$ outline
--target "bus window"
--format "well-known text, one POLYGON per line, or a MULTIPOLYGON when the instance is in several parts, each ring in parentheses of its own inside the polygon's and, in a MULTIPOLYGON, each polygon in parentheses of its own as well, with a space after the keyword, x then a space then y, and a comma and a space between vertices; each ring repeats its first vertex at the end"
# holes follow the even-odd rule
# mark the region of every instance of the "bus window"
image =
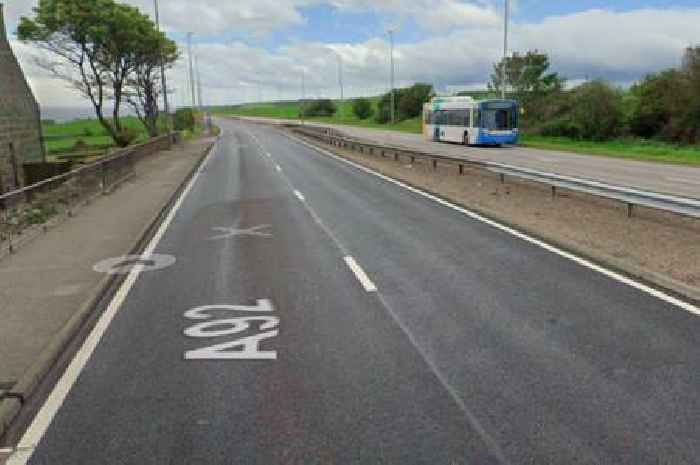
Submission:
POLYGON ((447 117, 447 112, 445 111, 439 111, 435 113, 435 120, 433 124, 439 125, 443 125, 448 124, 447 117))
POLYGON ((474 114, 472 123, 472 127, 478 128, 479 126, 480 128, 481 118, 481 114, 479 110, 478 109, 474 109, 474 114))
POLYGON ((514 128, 517 121, 516 117, 517 109, 513 103, 507 102, 491 102, 489 103, 485 103, 482 112, 482 127, 487 129, 502 130, 510 130, 514 128))

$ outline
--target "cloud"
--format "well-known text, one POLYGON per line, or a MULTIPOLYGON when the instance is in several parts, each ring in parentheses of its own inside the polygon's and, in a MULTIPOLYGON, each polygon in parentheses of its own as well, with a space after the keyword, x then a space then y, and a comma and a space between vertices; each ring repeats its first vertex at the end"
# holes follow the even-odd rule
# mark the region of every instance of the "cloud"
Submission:
MULTIPOLYGON (((700 8, 652 9, 647 8, 624 12, 596 9, 565 15, 551 16, 537 22, 517 22, 512 26, 511 50, 537 49, 549 53, 554 70, 573 81, 588 78, 604 78, 621 83, 628 83, 648 73, 678 65, 685 46, 700 42, 700 8)), ((227 43, 200 43, 196 48, 207 103, 232 103, 244 100, 300 98, 301 92, 301 76, 304 69, 307 96, 335 96, 339 94, 336 55, 342 56, 344 72, 345 94, 351 96, 384 92, 388 86, 388 44, 385 38, 375 38, 357 43, 329 43, 296 41, 271 49, 243 40, 227 43)), ((426 0, 327 0, 330 5, 342 11, 371 9, 386 12, 398 9, 415 18, 423 10, 420 24, 427 29, 444 25, 415 43, 398 43, 395 50, 398 85, 408 85, 416 81, 431 82, 442 88, 448 85, 483 86, 488 80, 492 65, 502 55, 502 28, 497 17, 496 3, 486 0, 479 2, 459 2, 455 0, 436 0, 432 3, 446 7, 432 16, 426 0), (472 19, 480 26, 467 26, 472 19)), ((198 2, 171 0, 167 7, 176 13, 164 13, 169 28, 200 28, 208 31, 226 30, 231 15, 238 15, 251 29, 262 13, 274 9, 265 27, 272 30, 305 21, 297 8, 317 4, 316 0, 271 1, 267 0, 240 0, 238 12, 219 1, 209 0, 198 2), (193 15, 199 15, 197 25, 188 26, 193 15)), ((39 97, 42 102, 51 103, 68 99, 62 83, 49 80, 29 65, 27 70, 33 85, 40 83, 39 97)), ((190 103, 186 62, 182 60, 169 74, 169 80, 176 90, 173 97, 182 104, 190 103)), ((28 46, 13 44, 19 56, 28 55, 28 46)), ((145 8, 150 6, 150 0, 132 0, 145 8)))
POLYGON ((514 45, 522 50, 538 48, 549 53, 558 70, 570 78, 597 77, 621 81, 637 79, 647 73, 678 65, 684 48, 690 45, 700 43, 700 8, 690 9, 643 9, 626 12, 615 12, 604 10, 593 10, 567 15, 550 17, 538 23, 518 25, 514 31, 514 45))

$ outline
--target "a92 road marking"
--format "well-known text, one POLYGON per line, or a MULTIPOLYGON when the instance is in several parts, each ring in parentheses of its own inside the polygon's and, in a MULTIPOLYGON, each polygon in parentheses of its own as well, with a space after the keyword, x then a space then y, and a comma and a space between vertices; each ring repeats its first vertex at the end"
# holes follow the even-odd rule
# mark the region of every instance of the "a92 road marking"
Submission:
POLYGON ((185 352, 183 357, 187 360, 268 360, 277 358, 277 352, 273 350, 260 350, 260 342, 278 335, 279 318, 268 314, 275 311, 272 303, 266 299, 260 299, 254 306, 238 305, 209 305, 192 308, 184 313, 185 318, 192 320, 203 320, 183 330, 185 335, 192 338, 210 338, 228 336, 243 332, 254 326, 261 332, 256 334, 217 344, 185 352), (261 313, 261 315, 251 315, 232 317, 229 312, 261 313))

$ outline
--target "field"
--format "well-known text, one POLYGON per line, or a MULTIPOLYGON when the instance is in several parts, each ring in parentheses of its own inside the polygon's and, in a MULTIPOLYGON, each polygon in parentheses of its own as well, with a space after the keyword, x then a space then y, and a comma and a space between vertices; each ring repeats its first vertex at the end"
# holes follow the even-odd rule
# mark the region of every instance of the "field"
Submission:
MULTIPOLYGON (((668 143, 638 139, 625 139, 603 142, 585 141, 556 137, 547 137, 526 133, 521 135, 521 145, 527 147, 628 159, 700 166, 700 146, 678 146, 668 143)), ((376 123, 373 118, 361 121, 353 115, 350 101, 345 101, 339 104, 336 100, 338 111, 333 117, 312 117, 307 120, 320 122, 416 133, 421 133, 421 123, 420 118, 403 121, 393 125, 376 123)), ((229 107, 217 107, 211 110, 216 114, 236 116, 267 117, 283 119, 298 119, 299 109, 299 102, 249 104, 229 107)), ((371 99, 375 105, 378 99, 371 99)))
MULTIPOLYGON (((62 158, 81 157, 80 153, 98 154, 115 145, 112 139, 96 119, 79 119, 61 123, 53 123, 43 122, 42 126, 47 152, 50 159, 62 158)), ((124 127, 132 129, 139 134, 135 142, 143 141, 148 138, 145 128, 136 117, 123 117, 122 122, 124 127)))

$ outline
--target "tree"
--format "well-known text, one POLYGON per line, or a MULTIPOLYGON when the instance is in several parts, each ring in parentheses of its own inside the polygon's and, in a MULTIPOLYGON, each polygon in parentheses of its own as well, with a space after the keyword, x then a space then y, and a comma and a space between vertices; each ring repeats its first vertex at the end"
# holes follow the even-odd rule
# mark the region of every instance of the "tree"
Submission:
POLYGON ((144 33, 154 26, 149 19, 134 7, 116 3, 112 0, 40 0, 38 6, 33 9, 34 18, 21 17, 17 33, 19 40, 33 43, 48 52, 53 59, 41 61, 39 65, 48 70, 57 77, 63 79, 89 99, 93 106, 98 120, 118 146, 126 146, 132 137, 121 125, 120 112, 125 83, 138 64, 139 51, 144 40, 144 33), (105 104, 111 100, 113 105, 112 119, 108 120, 105 115, 105 104))
POLYGON ((647 76, 639 83, 633 85, 630 92, 634 98, 634 102, 629 122, 630 130, 633 134, 646 138, 657 137, 670 141, 695 144, 700 136, 700 47, 690 47, 686 50, 683 60, 683 65, 678 69, 671 69, 647 76))
POLYGON ((398 100, 398 110, 399 120, 414 118, 422 114, 423 104, 429 101, 433 94, 433 90, 432 85, 421 83, 416 83, 410 87, 399 91, 398 100))
MULTIPOLYGON (((423 104, 428 101, 434 94, 431 84, 417 83, 407 88, 394 90, 395 99, 395 112, 399 121, 416 117, 422 113, 423 104)), ((375 119, 378 123, 383 124, 389 122, 391 117, 391 94, 390 92, 383 95, 378 103, 377 111, 375 119)))
POLYGON ((136 63, 133 73, 126 82, 125 93, 127 101, 132 107, 143 124, 150 136, 154 137, 158 135, 157 123, 159 115, 158 99, 162 94, 160 67, 162 58, 163 65, 167 68, 171 67, 179 57, 177 45, 154 27, 148 27, 143 32, 144 39, 141 43, 136 56, 136 63))
POLYGON ((366 98, 358 98, 353 101, 352 105, 352 109, 353 113, 358 119, 363 120, 368 118, 372 115, 373 111, 372 105, 370 100, 366 98))
POLYGON ((575 89, 574 100, 571 116, 572 122, 579 128, 581 137, 585 139, 598 140, 607 140, 620 134, 622 123, 622 96, 620 91, 612 87, 604 81, 596 80, 580 85, 575 89))
POLYGON ((673 93, 678 92, 684 85, 682 73, 675 69, 671 69, 659 73, 646 76, 642 82, 634 84, 630 89, 633 101, 629 123, 630 131, 635 135, 646 138, 651 138, 661 134, 667 128, 673 117, 673 112, 677 110, 673 104, 673 93))
POLYGON ((552 92, 563 90, 564 80, 556 73, 548 73, 550 63, 548 55, 536 51, 529 51, 524 55, 515 52, 511 57, 506 57, 494 66, 494 71, 491 77, 491 81, 488 86, 491 91, 500 93, 505 83, 506 90, 523 104, 528 101, 532 101, 552 92))

